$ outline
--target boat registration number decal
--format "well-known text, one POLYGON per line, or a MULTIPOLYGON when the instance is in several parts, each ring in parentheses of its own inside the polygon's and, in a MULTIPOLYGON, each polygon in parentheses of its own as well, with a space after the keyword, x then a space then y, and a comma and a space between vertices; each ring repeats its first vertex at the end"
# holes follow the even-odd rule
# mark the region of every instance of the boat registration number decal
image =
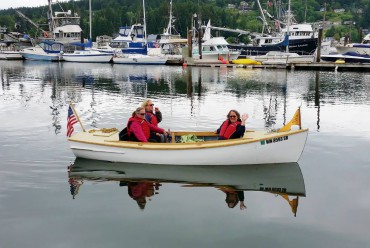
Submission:
POLYGON ((286 188, 282 188, 268 187, 260 187, 260 191, 274 192, 279 193, 286 193, 287 191, 287 189, 286 188))
POLYGON ((282 136, 284 137, 275 138, 271 139, 263 140, 259 143, 261 143, 261 145, 270 144, 274 143, 288 140, 288 136, 282 136))

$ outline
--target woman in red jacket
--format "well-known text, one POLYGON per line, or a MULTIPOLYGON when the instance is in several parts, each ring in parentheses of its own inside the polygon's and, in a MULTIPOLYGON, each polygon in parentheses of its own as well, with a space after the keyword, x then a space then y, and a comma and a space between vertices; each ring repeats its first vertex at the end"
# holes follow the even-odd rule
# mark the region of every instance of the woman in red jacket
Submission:
POLYGON ((155 132, 163 134, 167 134, 167 132, 163 129, 156 126, 148 122, 145 118, 145 108, 141 107, 139 107, 132 113, 132 117, 128 120, 127 127, 127 131, 130 141, 147 142, 152 140, 149 140, 151 132, 155 132))
POLYGON ((235 110, 230 110, 227 116, 227 120, 224 121, 220 127, 216 132, 219 136, 219 140, 232 139, 234 139, 243 137, 245 130, 245 123, 248 118, 248 114, 243 114, 241 118, 239 112, 235 110))

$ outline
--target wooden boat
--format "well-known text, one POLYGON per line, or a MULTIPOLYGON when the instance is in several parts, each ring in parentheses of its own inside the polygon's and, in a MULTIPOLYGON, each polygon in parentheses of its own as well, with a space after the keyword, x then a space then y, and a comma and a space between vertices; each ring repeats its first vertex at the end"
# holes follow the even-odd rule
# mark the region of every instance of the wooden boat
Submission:
POLYGON ((282 163, 297 162, 303 151, 308 133, 308 129, 291 130, 291 125, 300 125, 300 113, 298 109, 292 120, 285 126, 278 131, 272 132, 247 130, 242 138, 226 140, 217 140, 217 135, 213 132, 201 132, 191 131, 171 132, 172 142, 168 143, 149 143, 125 141, 119 141, 118 130, 114 129, 107 129, 91 130, 77 133, 69 138, 70 146, 76 157, 106 161, 149 164, 205 165, 222 165, 226 164, 231 165, 254 164, 282 163), (203 141, 199 142, 185 143, 180 143, 180 138, 185 135, 194 135, 203 141))
POLYGON ((218 187, 227 186, 237 190, 259 191, 275 193, 281 193, 298 196, 306 196, 305 187, 302 173, 298 163, 269 164, 251 165, 219 165, 213 166, 191 165, 162 165, 122 163, 113 163, 102 161, 83 159, 77 158, 74 163, 70 166, 69 177, 75 179, 82 179, 92 181, 113 181, 122 182, 153 181, 161 183, 179 183, 187 186, 200 187, 218 187))

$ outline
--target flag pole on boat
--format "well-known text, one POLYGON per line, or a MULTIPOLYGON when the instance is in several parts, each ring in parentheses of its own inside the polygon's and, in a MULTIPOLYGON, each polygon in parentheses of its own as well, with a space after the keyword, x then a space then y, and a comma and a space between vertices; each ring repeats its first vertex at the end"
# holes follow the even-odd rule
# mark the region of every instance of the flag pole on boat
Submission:
POLYGON ((77 119, 80 124, 81 128, 82 128, 83 132, 87 132, 86 131, 81 121, 80 120, 80 119, 76 111, 72 102, 73 101, 70 101, 70 105, 73 110, 74 113, 77 119))

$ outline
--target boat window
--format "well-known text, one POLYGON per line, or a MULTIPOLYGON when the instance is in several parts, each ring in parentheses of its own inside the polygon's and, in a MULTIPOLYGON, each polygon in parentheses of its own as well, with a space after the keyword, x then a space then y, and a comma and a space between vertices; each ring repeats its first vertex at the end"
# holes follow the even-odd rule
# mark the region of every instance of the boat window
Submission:
POLYGON ((123 36, 128 36, 130 32, 130 30, 128 29, 124 29, 123 34, 123 36))

